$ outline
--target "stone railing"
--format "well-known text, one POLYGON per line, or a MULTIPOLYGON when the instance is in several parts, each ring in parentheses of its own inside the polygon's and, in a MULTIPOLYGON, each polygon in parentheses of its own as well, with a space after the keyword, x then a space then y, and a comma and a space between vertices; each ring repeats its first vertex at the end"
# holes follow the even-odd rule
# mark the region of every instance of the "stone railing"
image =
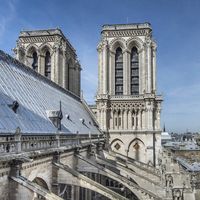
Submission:
POLYGON ((129 163, 146 171, 150 172, 159 177, 161 176, 160 170, 151 165, 147 164, 142 162, 129 157, 124 156, 123 154, 117 153, 113 151, 109 151, 112 152, 116 154, 117 154, 116 159, 121 162, 128 163, 129 163))
POLYGON ((67 147, 78 147, 82 145, 100 143, 98 142, 103 142, 106 140, 105 139, 104 135, 79 134, 64 134, 56 133, 51 135, 49 134, 44 134, 40 135, 34 134, 28 135, 24 135, 21 133, 16 133, 13 135, 1 135, 0 138, 0 153, 10 153, 17 153, 33 151, 38 150, 54 148, 67 147))

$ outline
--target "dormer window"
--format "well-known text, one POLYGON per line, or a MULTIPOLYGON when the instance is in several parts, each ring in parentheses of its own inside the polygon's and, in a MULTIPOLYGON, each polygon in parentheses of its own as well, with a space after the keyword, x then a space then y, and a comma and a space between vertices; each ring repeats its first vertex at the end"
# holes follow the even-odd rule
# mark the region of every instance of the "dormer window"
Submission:
POLYGON ((48 110, 47 113, 47 115, 56 128, 58 128, 58 130, 61 130, 61 121, 63 117, 62 111, 60 110, 48 110))
POLYGON ((13 103, 8 105, 16 114, 17 112, 17 110, 19 106, 19 103, 17 101, 13 101, 13 103))

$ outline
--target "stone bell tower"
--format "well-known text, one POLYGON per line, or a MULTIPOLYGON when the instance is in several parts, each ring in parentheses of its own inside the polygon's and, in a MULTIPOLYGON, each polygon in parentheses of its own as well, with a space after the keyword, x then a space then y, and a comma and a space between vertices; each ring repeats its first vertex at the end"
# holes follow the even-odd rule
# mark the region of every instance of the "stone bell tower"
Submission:
POLYGON ((80 96, 80 76, 81 68, 79 63, 77 59, 76 51, 75 50, 60 29, 48 29, 44 30, 21 31, 18 39, 16 47, 14 50, 17 59, 24 64, 28 66, 49 79, 58 84, 62 87, 79 96, 80 96))
POLYGON ((161 144, 160 143, 160 135, 161 131, 160 124, 160 117, 162 97, 156 94, 156 44, 152 37, 152 29, 150 23, 143 23, 139 24, 127 24, 105 25, 103 26, 101 34, 101 40, 98 46, 99 61, 98 86, 98 90, 96 99, 97 109, 97 118, 103 131, 107 132, 109 136, 109 141, 112 149, 117 152, 146 163, 156 164, 156 157, 161 144))

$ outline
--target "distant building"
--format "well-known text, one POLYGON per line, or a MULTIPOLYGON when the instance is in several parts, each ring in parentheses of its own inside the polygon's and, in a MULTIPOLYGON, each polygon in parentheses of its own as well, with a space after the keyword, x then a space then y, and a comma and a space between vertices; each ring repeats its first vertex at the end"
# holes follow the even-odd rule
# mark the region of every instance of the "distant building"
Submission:
POLYGON ((171 135, 167 132, 161 132, 161 143, 162 145, 168 142, 172 141, 172 139, 171 135))

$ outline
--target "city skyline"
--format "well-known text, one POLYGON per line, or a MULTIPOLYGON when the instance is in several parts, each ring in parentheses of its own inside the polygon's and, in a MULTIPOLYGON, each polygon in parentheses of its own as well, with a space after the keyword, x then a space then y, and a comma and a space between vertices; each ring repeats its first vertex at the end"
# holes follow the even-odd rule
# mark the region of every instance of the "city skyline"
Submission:
POLYGON ((82 88, 84 96, 89 103, 93 103, 95 94, 97 89, 97 82, 98 60, 96 47, 100 39, 99 33, 103 24, 122 23, 138 23, 147 21, 151 23, 153 28, 153 35, 158 45, 157 56, 157 80, 158 94, 163 94, 164 100, 162 114, 162 126, 165 124, 167 131, 179 132, 190 131, 200 131, 200 125, 198 121, 200 115, 200 83, 199 74, 200 52, 197 50, 200 43, 198 35, 200 34, 200 23, 198 20, 198 11, 200 7, 200 2, 196 0, 192 1, 157 1, 155 0, 151 2, 145 1, 126 1, 121 6, 120 1, 101 1, 101 3, 94 1, 67 1, 59 1, 59 5, 54 1, 48 1, 48 3, 37 1, 30 3, 18 0, 1 1, 0 36, 0 45, 1 49, 12 55, 11 49, 15 47, 16 40, 19 34, 20 30, 24 29, 28 30, 52 28, 59 27, 70 41, 76 50, 82 67, 82 88))

